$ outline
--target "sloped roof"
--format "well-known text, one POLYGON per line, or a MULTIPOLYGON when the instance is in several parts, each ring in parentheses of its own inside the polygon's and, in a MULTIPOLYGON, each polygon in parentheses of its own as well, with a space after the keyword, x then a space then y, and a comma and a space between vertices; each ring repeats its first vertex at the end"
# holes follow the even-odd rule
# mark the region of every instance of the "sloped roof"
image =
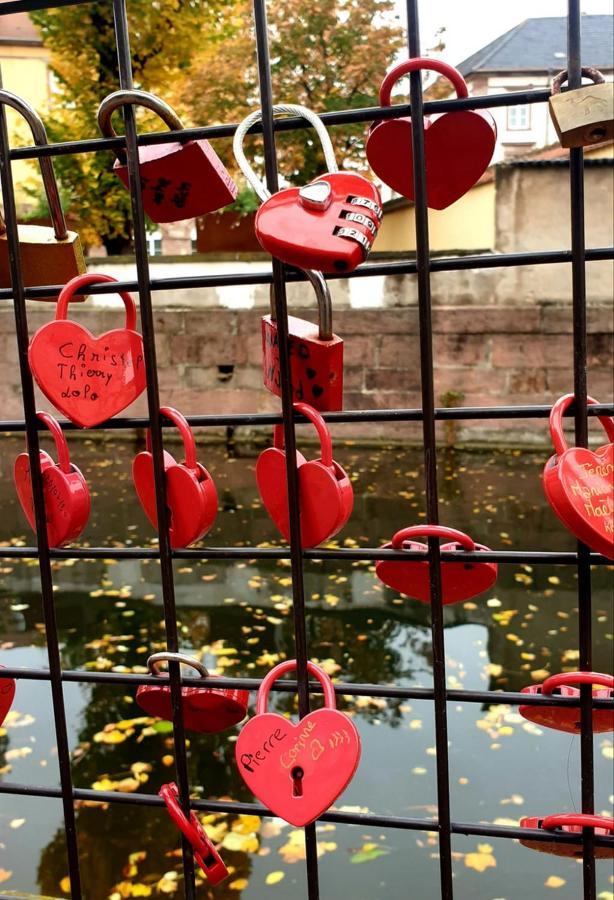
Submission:
POLYGON ((42 40, 38 30, 34 24, 30 19, 27 13, 14 13, 0 16, 0 44, 19 44, 42 45, 42 40))
MULTIPOLYGON (((465 78, 472 73, 514 71, 557 72, 565 68, 567 43, 567 17, 542 17, 527 19, 464 60, 457 67, 465 78)), ((605 15, 586 15, 581 18, 582 57, 583 63, 601 69, 612 69, 614 52, 614 17, 605 15)))

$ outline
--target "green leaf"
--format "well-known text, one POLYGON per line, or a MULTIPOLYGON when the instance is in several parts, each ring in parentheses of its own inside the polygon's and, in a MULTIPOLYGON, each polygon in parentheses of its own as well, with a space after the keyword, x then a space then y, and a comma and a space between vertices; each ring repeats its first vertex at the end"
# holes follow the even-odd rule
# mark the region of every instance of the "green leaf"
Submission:
POLYGON ((173 728, 173 723, 166 721, 161 721, 156 723, 152 726, 155 732, 165 734, 172 732, 173 728))
POLYGON ((376 847, 372 849, 359 851, 352 855, 350 859, 350 863, 362 863, 376 859, 381 856, 388 855, 390 851, 380 847, 376 847))

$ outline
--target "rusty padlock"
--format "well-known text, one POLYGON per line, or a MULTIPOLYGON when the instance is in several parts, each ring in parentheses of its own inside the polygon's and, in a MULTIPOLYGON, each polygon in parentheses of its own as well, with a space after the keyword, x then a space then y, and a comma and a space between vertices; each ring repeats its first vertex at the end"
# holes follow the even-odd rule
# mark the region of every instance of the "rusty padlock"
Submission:
MULTIPOLYGON (((288 338, 293 396, 295 402, 305 402, 319 411, 341 410, 343 406, 343 340, 332 332, 332 302, 328 285, 320 271, 304 270, 315 290, 318 306, 318 325, 293 316, 288 316, 288 338)), ((277 396, 281 396, 281 383, 279 365, 279 341, 275 315, 273 287, 271 287, 271 314, 262 318, 263 378, 265 387, 277 396)))
MULTIPOLYGON (((197 217, 217 210, 233 202, 237 194, 237 187, 209 142, 205 140, 187 140, 139 147, 139 169, 141 181, 143 208, 154 223, 174 222, 197 217)), ((97 114, 100 131, 106 138, 118 137, 111 124, 112 112, 127 104, 142 106, 154 111, 172 131, 183 130, 182 123, 172 108, 157 96, 141 90, 119 90, 107 96, 100 105, 97 114)), ((114 170, 123 183, 128 187, 128 172, 126 150, 117 150, 114 170)))
MULTIPOLYGON (((53 227, 34 225, 19 225, 18 232, 24 287, 36 287, 50 285, 63 285, 74 277, 86 271, 84 256, 78 234, 67 229, 51 158, 43 155, 39 161, 48 206, 53 227)), ((40 117, 33 107, 22 98, 6 90, 0 90, 0 104, 10 106, 23 116, 30 128, 35 145, 39 147, 48 143, 46 129, 40 117)), ((8 288, 12 287, 9 259, 9 251, 5 223, 0 216, 0 287, 8 288)), ((56 302, 58 294, 54 293, 35 299, 56 302)))
POLYGON ((328 171, 305 186, 288 188, 271 195, 266 186, 255 174, 243 151, 243 140, 250 128, 262 118, 261 110, 257 110, 242 121, 235 132, 233 147, 236 160, 246 179, 263 203, 256 214, 255 225, 256 236, 264 249, 282 261, 302 269, 311 269, 327 273, 352 271, 368 256, 378 231, 383 213, 379 192, 375 185, 357 173, 339 172, 331 140, 321 119, 309 109, 295 104, 279 104, 272 107, 273 112, 303 117, 313 126, 321 142, 328 171))
POLYGON ((549 104, 550 115, 562 147, 567 148, 583 147, 603 141, 611 140, 614 136, 614 83, 606 81, 601 72, 594 67, 584 67, 580 70, 583 76, 592 80, 593 84, 587 85, 562 93, 560 88, 568 78, 567 70, 562 71, 553 79, 549 104))

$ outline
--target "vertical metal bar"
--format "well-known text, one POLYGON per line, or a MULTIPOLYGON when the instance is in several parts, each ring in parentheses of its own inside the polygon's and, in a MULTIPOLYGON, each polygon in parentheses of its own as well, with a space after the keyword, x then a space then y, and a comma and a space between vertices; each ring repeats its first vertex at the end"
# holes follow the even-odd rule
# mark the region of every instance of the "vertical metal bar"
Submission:
MULTIPOLYGON (((74 810, 70 752, 62 684, 61 660, 53 593, 53 586, 46 521, 42 474, 40 468, 39 446, 34 388, 27 355, 29 340, 25 296, 19 245, 18 229, 5 107, 0 104, 0 174, 12 288, 26 434, 35 518, 42 602, 49 668, 61 787, 69 873, 72 900, 80 900, 82 893, 76 823, 74 810)), ((2 80, 0 71, 0 88, 2 80)))
MULTIPOLYGON (((172 653, 179 650, 173 567, 168 527, 168 512, 166 502, 162 436, 160 420, 160 405, 150 278, 140 177, 135 110, 131 104, 124 107, 127 148, 127 161, 133 225, 133 233, 147 382, 147 395, 151 437, 159 539, 160 565, 167 647, 172 653)), ((183 722, 180 668, 177 663, 170 663, 169 668, 170 684, 173 713, 175 759, 180 800, 183 811, 189 816, 189 785, 184 726, 183 722)), ((131 90, 133 83, 126 5, 125 0, 113 0, 119 68, 120 87, 131 90)), ((191 845, 182 835, 182 842, 185 894, 187 900, 195 900, 194 862, 191 845)))
MULTIPOLYGON (((573 319, 573 368, 575 403, 575 446, 587 447, 588 442, 587 399, 587 347, 585 257, 584 188, 583 148, 572 148, 570 152, 570 185, 573 319)), ((579 653, 580 670, 592 670, 592 611, 590 557, 590 548, 578 541, 578 567, 579 653)), ((581 804, 583 813, 594 813, 594 771, 592 717, 592 690, 590 685, 581 686, 581 735, 580 740, 581 762, 581 804)), ((581 86, 581 19, 580 0, 569 0, 568 7, 567 54, 568 82, 571 89, 581 86)), ((596 892, 594 842, 594 833, 585 828, 583 846, 583 883, 585 900, 595 900, 596 892)))
MULTIPOLYGON (((288 491, 294 630, 297 671, 299 714, 302 718, 309 713, 310 706, 307 665, 308 658, 302 552, 300 530, 298 479, 296 464, 296 440, 293 413, 293 396, 289 353, 286 293, 284 266, 273 258, 273 280, 279 351, 282 409, 286 455, 286 472, 288 491)), ((256 37, 260 97, 262 113, 266 182, 272 194, 279 189, 272 105, 273 107, 266 8, 266 0, 253 0, 256 37)), ((309 900, 319 900, 319 878, 315 824, 305 827, 307 881, 309 900)))
MULTIPOLYGON (((421 384, 427 523, 438 524, 437 452, 436 447, 430 275, 430 262, 426 176, 424 147, 423 102, 420 71, 410 73, 410 95, 412 127, 413 175, 414 182, 417 280, 419 316, 421 384)), ((434 710, 436 746, 441 896, 446 900, 453 900, 451 841, 446 682, 440 552, 437 538, 429 538, 429 571, 431 602, 431 629, 433 661, 434 710)), ((407 0, 408 45, 411 58, 420 56, 418 0, 407 0)))

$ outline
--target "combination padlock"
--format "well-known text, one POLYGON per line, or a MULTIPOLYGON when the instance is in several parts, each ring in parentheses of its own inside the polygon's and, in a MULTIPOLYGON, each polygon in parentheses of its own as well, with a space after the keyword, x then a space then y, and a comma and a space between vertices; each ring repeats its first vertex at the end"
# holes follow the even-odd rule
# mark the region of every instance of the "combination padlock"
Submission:
MULTIPOLYGON (((593 699, 608 700, 614 699, 614 677, 605 674, 590 672, 570 672, 552 675, 541 684, 531 685, 522 689, 523 694, 546 696, 556 694, 560 696, 577 698, 578 703, 573 707, 556 705, 550 706, 520 705, 518 711, 523 717, 539 725, 577 735, 581 731, 580 690, 573 686, 578 684, 601 685, 604 689, 593 692, 593 699)), ((596 733, 614 731, 614 709, 594 709, 592 711, 592 730, 596 733)))
MULTIPOLYGON (((489 112, 481 110, 463 110, 424 117, 424 142, 427 206, 434 209, 444 209, 464 195, 479 179, 492 159, 496 141, 496 124, 489 112)), ((411 200, 415 198, 413 171, 412 123, 410 116, 377 122, 371 126, 366 145, 366 154, 373 171, 392 189, 411 200)), ((399 78, 411 72, 424 69, 438 72, 451 81, 459 98, 468 97, 467 85, 461 74, 451 66, 439 60, 417 57, 398 64, 387 74, 380 88, 380 106, 389 106, 391 102, 391 90, 399 78)))
POLYGON ((54 406, 80 427, 92 427, 105 421, 129 406, 142 392, 146 386, 143 343, 141 335, 136 331, 136 309, 133 299, 128 293, 120 292, 126 310, 125 327, 109 331, 97 337, 82 326, 66 318, 69 303, 76 291, 90 284, 116 282, 115 278, 102 274, 86 274, 74 278, 62 289, 58 298, 55 319, 37 330, 29 344, 28 357, 31 371, 41 390, 54 406))
MULTIPOLYGON (((58 459, 57 464, 46 451, 39 451, 40 467, 43 483, 43 491, 48 542, 50 547, 60 547, 77 539, 85 527, 89 518, 91 504, 89 492, 86 481, 80 470, 71 462, 66 439, 58 422, 48 413, 38 411, 37 416, 51 432, 56 447, 58 459)), ((23 452, 17 457, 14 467, 14 480, 20 504, 31 528, 36 531, 35 514, 33 500, 29 453, 23 452)))
POLYGON ((256 715, 243 726, 236 743, 235 753, 238 769, 250 791, 276 815, 298 828, 311 823, 330 807, 348 785, 358 767, 361 751, 360 735, 351 719, 336 709, 335 693, 331 680, 322 669, 311 662, 307 663, 308 672, 320 682, 324 695, 324 708, 309 712, 296 726, 284 716, 267 712, 268 695, 272 685, 282 675, 297 668, 296 660, 288 660, 277 665, 264 678, 258 691, 256 715))
MULTIPOLYGON (((305 403, 296 403, 293 410, 303 415, 315 425, 320 441, 320 458, 308 461, 297 450, 297 458, 301 544, 303 548, 314 547, 332 537, 342 529, 350 517, 353 506, 353 490, 351 482, 343 468, 333 459, 332 440, 329 429, 319 413, 305 403)), ((259 493, 269 516, 285 539, 290 541, 290 530, 283 425, 274 425, 274 445, 261 453, 256 464, 256 476, 259 493)))
MULTIPOLYGON (((233 202, 237 194, 237 187, 209 142, 205 139, 187 140, 139 147, 139 167, 144 211, 154 223, 174 222, 197 217, 220 209, 233 202)), ((156 113, 172 131, 183 130, 182 123, 172 108, 157 96, 141 90, 119 90, 107 96, 101 103, 97 114, 100 131, 106 138, 118 137, 111 124, 112 113, 120 107, 130 104, 146 107, 156 113)), ((128 187, 128 172, 126 150, 118 150, 114 170, 123 183, 128 187)))
POLYGON ((217 885, 228 876, 229 872, 213 843, 207 835, 195 813, 191 809, 188 820, 180 805, 178 789, 176 783, 170 783, 161 786, 158 794, 164 801, 170 817, 191 845, 196 862, 211 885, 217 885))
MULTIPOLYGON (((62 285, 86 269, 81 243, 78 234, 67 229, 51 157, 42 155, 39 161, 46 198, 53 227, 33 225, 18 225, 19 247, 24 287, 36 287, 50 285, 62 285)), ((9 105, 24 117, 30 128, 35 145, 40 146, 48 144, 46 129, 37 112, 22 98, 6 90, 0 90, 0 104, 9 105)), ((12 284, 9 261, 9 251, 5 223, 0 216, 0 287, 10 288, 12 284)), ((57 293, 35 298, 44 301, 56 301, 57 293)))
MULTIPOLYGON (((546 497, 557 517, 575 536, 593 550, 614 560, 614 419, 607 416, 598 416, 610 442, 594 451, 584 448, 568 447, 563 430, 563 415, 574 400, 574 394, 566 394, 554 404, 550 414, 549 425, 555 453, 546 463, 543 473, 543 484, 546 497)), ((598 402, 588 396, 589 405, 598 402)))
MULTIPOLYGON (((14 699, 16 688, 16 683, 13 678, 3 677, 0 676, 0 727, 1 727, 11 708, 14 699)), ((3 667, 0 666, 0 674, 3 667)))
POLYGON ((256 215, 255 232, 262 247, 278 259, 302 269, 310 269, 327 273, 350 272, 366 259, 378 231, 382 219, 381 199, 376 186, 359 174, 339 173, 331 140, 321 119, 307 108, 292 104, 273 105, 273 113, 283 113, 303 117, 315 128, 323 147, 328 172, 301 188, 287 188, 272 195, 255 174, 244 154, 242 141, 250 128, 263 117, 260 109, 246 117, 238 127, 233 140, 233 149, 236 160, 248 182, 263 202, 256 215))
MULTIPOLYGON (((288 316, 288 338, 293 398, 294 402, 305 402, 319 411, 341 410, 343 406, 343 340, 332 332, 332 302, 328 285, 320 272, 306 270, 305 274, 315 289, 318 307, 318 325, 293 316, 288 316)), ((277 396, 281 396, 281 385, 279 355, 279 339, 275 315, 273 287, 271 287, 271 314, 263 317, 262 323, 263 377, 265 387, 277 396)))
MULTIPOLYGON (((196 660, 181 653, 161 652, 148 657, 148 667, 152 675, 162 677, 159 667, 161 662, 175 662, 189 666, 199 673, 203 681, 203 686, 181 687, 182 707, 182 716, 185 729, 199 733, 216 733, 226 730, 244 719, 247 712, 249 692, 244 690, 214 688, 211 683, 217 676, 210 675, 206 667, 196 660)), ((161 679, 160 685, 142 685, 137 689, 136 702, 149 715, 172 721, 173 714, 170 685, 168 679, 161 679)))
MULTIPOLYGON (((522 817, 519 824, 521 828, 536 830, 543 834, 550 832, 554 834, 574 834, 581 837, 584 828, 593 828, 595 837, 604 838, 614 838, 614 819, 604 816, 576 813, 551 815, 544 817, 522 817)), ((524 837, 519 839, 519 843, 526 847, 542 853, 547 853, 563 857, 569 857, 581 859, 583 854, 583 845, 581 840, 576 843, 564 843, 556 841, 533 840, 524 837)), ((614 858, 614 839, 611 846, 595 846, 593 850, 595 858, 604 859, 614 858)))
MULTIPOLYGON (((442 605, 449 605, 472 598, 488 589, 497 581, 498 564, 488 561, 453 562, 441 560, 441 583, 442 605)), ((429 564, 428 560, 393 560, 381 559, 376 562, 376 574, 384 584, 409 597, 427 603, 431 601, 429 564)), ((420 536, 448 539, 450 543, 442 545, 441 552, 466 551, 472 553, 490 550, 486 546, 476 543, 465 533, 444 526, 428 525, 407 527, 397 532, 390 543, 383 545, 382 549, 427 552, 428 546, 413 539, 420 536)))
MULTIPOLYGON (((178 463, 168 451, 163 450, 163 463, 165 475, 166 502, 169 513, 169 532, 171 547, 175 549, 187 547, 204 536, 212 527, 218 511, 218 497, 213 479, 205 467, 198 462, 193 432, 182 414, 170 407, 162 407, 159 412, 175 424, 182 437, 185 457, 184 462, 178 463)), ((132 476, 138 498, 153 528, 158 528, 153 460, 151 449, 151 432, 147 430, 147 449, 136 456, 132 468, 132 476)))
POLYGON ((590 79, 594 83, 561 93, 561 88, 568 78, 568 73, 565 69, 553 79, 549 104, 550 115, 562 147, 567 148, 577 148, 612 139, 614 135, 614 83, 606 82, 601 72, 592 67, 584 67, 580 70, 583 76, 590 79))

